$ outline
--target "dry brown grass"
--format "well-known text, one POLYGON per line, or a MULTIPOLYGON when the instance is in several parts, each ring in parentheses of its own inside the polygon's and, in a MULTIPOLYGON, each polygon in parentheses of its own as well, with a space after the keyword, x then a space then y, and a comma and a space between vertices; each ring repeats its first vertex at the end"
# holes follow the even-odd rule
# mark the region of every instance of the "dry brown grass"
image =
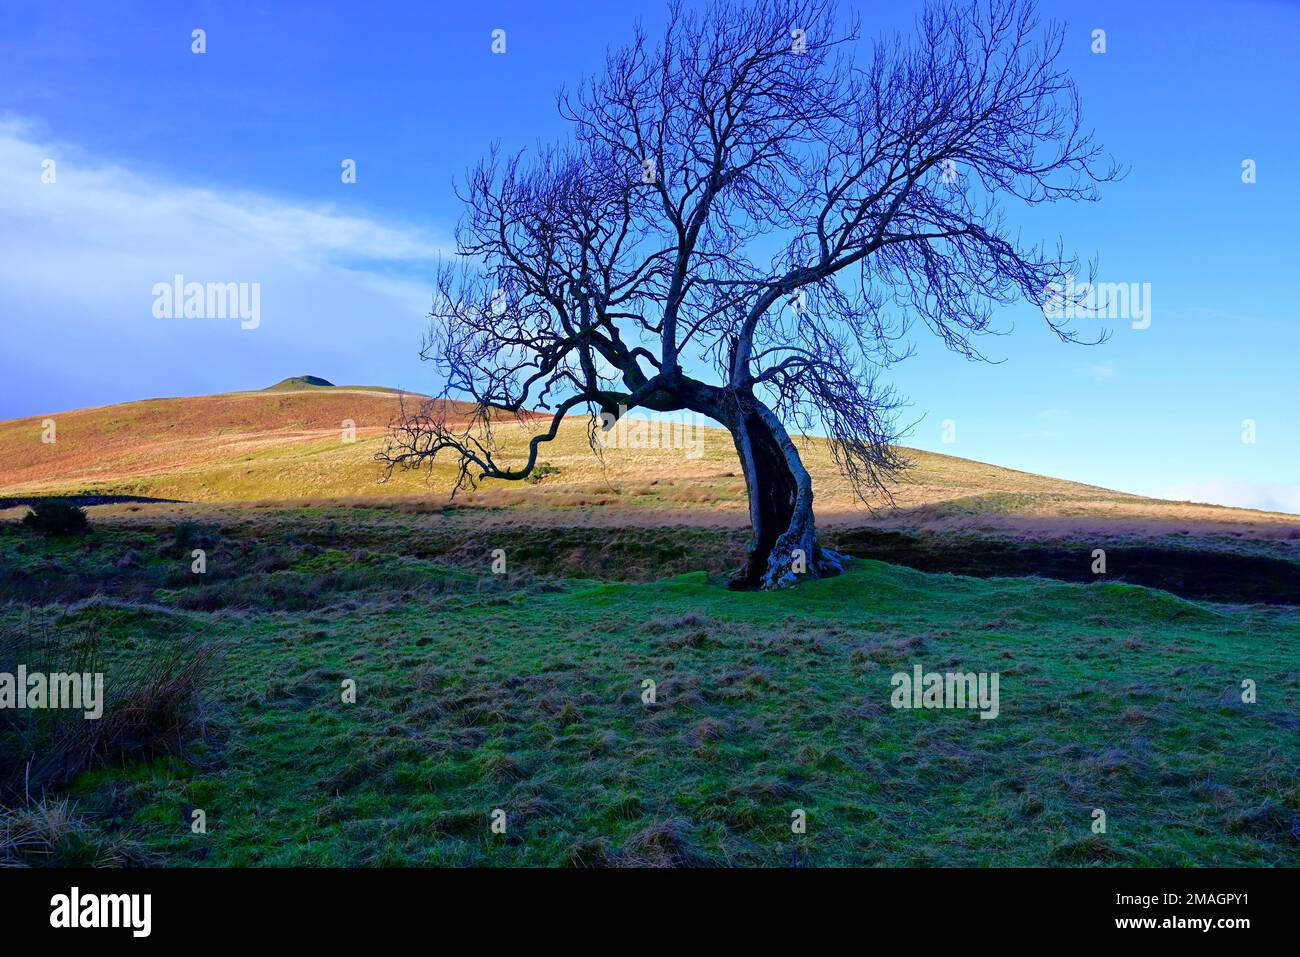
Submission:
POLYGON ((137 843, 102 837, 67 799, 42 798, 13 809, 0 808, 0 867, 54 866, 58 867, 81 866, 111 867, 144 866, 152 861, 137 843))
MULTIPOLYGON (((730 436, 721 429, 707 429, 697 458, 677 449, 607 449, 596 455, 588 445, 585 421, 566 420, 555 442, 543 446, 542 460, 557 470, 536 484, 489 482, 448 502, 455 468, 449 460, 419 473, 397 473, 388 482, 374 455, 399 404, 396 396, 355 388, 304 392, 239 394, 149 401, 57 414, 58 443, 40 443, 41 417, 0 423, 0 496, 85 493, 137 495, 239 507, 324 506, 383 508, 397 515, 438 515, 448 508, 529 513, 536 523, 744 525, 748 521, 744 485, 730 436), (340 430, 344 418, 357 423, 357 442, 343 443, 340 430)), ((824 439, 806 439, 804 457, 814 477, 820 522, 919 527, 935 531, 956 528, 1048 536, 1129 529, 1139 534, 1207 533, 1282 540, 1300 538, 1300 517, 1151 499, 934 453, 905 450, 909 467, 893 488, 893 506, 880 497, 864 506, 836 470, 824 439)), ((531 431, 524 427, 502 427, 498 433, 512 461, 521 458, 531 431)))

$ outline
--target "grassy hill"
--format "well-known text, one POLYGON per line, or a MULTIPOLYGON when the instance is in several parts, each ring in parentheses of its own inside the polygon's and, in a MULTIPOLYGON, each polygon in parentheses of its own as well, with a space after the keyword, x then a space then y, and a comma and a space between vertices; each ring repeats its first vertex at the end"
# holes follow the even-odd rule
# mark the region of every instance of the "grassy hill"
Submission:
MULTIPOLYGON (((396 474, 388 482, 374 457, 402 400, 393 390, 324 385, 299 376, 260 392, 150 400, 56 414, 57 443, 41 443, 44 416, 0 422, 0 497, 60 494, 134 495, 206 503, 280 502, 354 504, 379 501, 446 502, 453 478, 452 462, 440 462, 431 472, 396 474)), ((835 469, 824 440, 809 439, 804 457, 814 475, 818 514, 825 520, 893 522, 914 525, 1017 523, 1031 529, 1035 521, 1143 525, 1167 531, 1190 527, 1242 530, 1251 537, 1284 537, 1300 530, 1300 517, 1154 500, 929 452, 907 451, 910 467, 893 490, 897 511, 880 499, 869 504, 881 511, 871 517, 835 469)), ((718 428, 703 431, 698 458, 677 449, 605 449, 599 457, 589 448, 584 420, 567 420, 556 441, 542 447, 541 460, 555 468, 540 484, 487 482, 478 493, 458 498, 461 505, 546 511, 575 508, 627 514, 671 513, 735 525, 747 521, 743 480, 730 436, 718 428)), ((506 426, 499 436, 520 456, 531 432, 506 426)))
POLYGON ((395 393, 357 387, 308 388, 149 400, 0 423, 0 487, 9 495, 81 492, 140 495, 198 501, 229 501, 355 494, 377 490, 378 471, 372 460, 377 439, 399 407, 395 393), (50 445, 39 441, 45 418, 55 420, 58 440, 50 445), (344 430, 354 424, 358 442, 344 444, 344 430))

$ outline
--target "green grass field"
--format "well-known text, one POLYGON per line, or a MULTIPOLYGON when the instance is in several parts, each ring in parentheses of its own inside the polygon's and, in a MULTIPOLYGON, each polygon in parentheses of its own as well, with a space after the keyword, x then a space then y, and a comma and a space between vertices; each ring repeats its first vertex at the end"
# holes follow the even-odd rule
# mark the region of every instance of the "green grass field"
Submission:
POLYGON ((456 514, 392 535, 363 510, 313 509, 203 525, 98 519, 91 536, 41 539, 11 522, 0 527, 0 648, 15 656, 39 641, 65 647, 93 635, 110 685, 131 663, 206 644, 216 649, 175 748, 122 751, 46 791, 72 801, 50 840, 17 847, 12 834, 39 832, 12 765, 5 781, 10 863, 77 863, 121 859, 183 865, 1296 865, 1300 832, 1300 610, 1198 603, 1123 584, 1074 585, 1033 578, 971 579, 858 560, 847 575, 768 595, 726 591, 718 573, 744 538, 721 529, 609 531, 627 562, 659 563, 671 577, 600 583, 590 569, 545 564, 553 528, 487 528, 456 514), (982 721, 975 711, 892 709, 890 676, 914 666, 1000 674, 1000 716, 982 721), (505 549, 507 574, 492 575, 490 550, 505 549), (207 574, 189 572, 194 547, 207 552, 207 574), (1258 703, 1241 703, 1242 680, 1257 683, 1258 703), (206 812, 207 833, 191 833, 193 810, 206 812), (794 810, 806 811, 806 834, 791 832, 794 810), (644 680, 656 682, 656 704, 642 703, 644 680), (1092 833, 1094 809, 1106 812, 1106 833, 1092 833), (356 704, 341 701, 345 680, 356 681, 356 704), (505 833, 489 828, 494 809, 505 811, 505 833))

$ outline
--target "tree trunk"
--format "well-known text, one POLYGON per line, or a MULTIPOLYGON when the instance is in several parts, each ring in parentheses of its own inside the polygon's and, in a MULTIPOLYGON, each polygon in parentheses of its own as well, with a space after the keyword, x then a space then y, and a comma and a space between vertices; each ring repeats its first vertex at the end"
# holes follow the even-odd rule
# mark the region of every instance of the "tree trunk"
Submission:
POLYGON ((815 578, 841 573, 847 557, 819 547, 814 526, 812 482, 795 446, 775 414, 758 400, 747 396, 740 403, 732 432, 747 483, 753 537, 747 563, 732 581, 730 587, 766 590, 791 586, 802 577, 815 578))

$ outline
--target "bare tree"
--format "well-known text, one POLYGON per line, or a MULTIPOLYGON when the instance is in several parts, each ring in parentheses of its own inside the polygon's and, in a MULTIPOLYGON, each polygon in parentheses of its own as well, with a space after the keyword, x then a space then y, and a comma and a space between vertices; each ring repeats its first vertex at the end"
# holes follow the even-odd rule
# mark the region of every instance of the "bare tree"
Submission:
MULTIPOLYGON (((1117 175, 1081 128, 1075 85, 1057 64, 1064 34, 1060 25, 1039 26, 1032 3, 1008 0, 932 3, 918 19, 914 39, 858 44, 859 29, 825 0, 716 0, 697 12, 673 3, 662 40, 652 44, 639 29, 630 45, 607 55, 604 71, 558 103, 573 132, 570 141, 528 156, 491 150, 459 194, 468 211, 456 235, 463 260, 440 269, 425 357, 441 363, 449 396, 467 396, 475 405, 469 424, 452 425, 438 402, 399 420, 380 459, 392 468, 418 468, 445 451, 459 462, 458 490, 486 479, 524 479, 567 415, 586 412, 592 436, 630 410, 693 411, 729 429, 744 469, 753 533, 749 561, 734 584, 770 588, 839 571, 843 558, 819 546, 815 531, 812 482, 788 430, 826 433, 836 463, 866 503, 898 470, 893 392, 877 382, 880 370, 906 354, 905 333, 918 318, 952 349, 978 359, 974 338, 989 330, 993 306, 1024 300, 1039 306, 1078 266, 1060 250, 1025 244, 1003 222, 1002 205, 1095 199, 1096 184, 1117 175), (494 426, 513 417, 536 425, 539 412, 547 419, 531 438, 526 459, 513 467, 502 461, 494 426)), ((1070 329, 1048 320, 1061 338, 1074 340, 1070 329)))

